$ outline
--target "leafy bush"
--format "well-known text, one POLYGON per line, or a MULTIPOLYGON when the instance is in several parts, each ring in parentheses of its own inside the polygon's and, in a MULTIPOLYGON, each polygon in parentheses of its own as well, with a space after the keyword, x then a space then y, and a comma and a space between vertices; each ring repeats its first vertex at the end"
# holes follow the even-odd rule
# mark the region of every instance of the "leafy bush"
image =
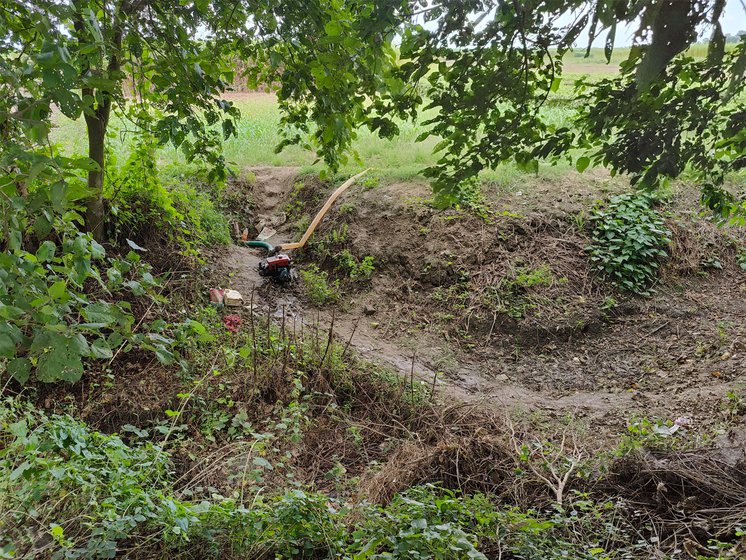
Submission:
POLYGON ((112 226, 114 237, 120 241, 127 238, 142 239, 155 236, 178 245, 184 254, 193 253, 197 244, 227 244, 231 242, 227 219, 216 208, 208 195, 198 191, 181 176, 171 177, 166 173, 160 174, 157 165, 157 141, 150 136, 142 134, 137 137, 127 161, 119 170, 110 162, 106 195, 110 198, 110 210, 113 217, 112 226), (167 182, 163 183, 162 174, 167 182))
POLYGON ((166 495, 169 477, 168 457, 151 443, 127 447, 117 435, 110 436, 91 431, 83 424, 67 416, 47 416, 17 401, 6 399, 0 413, 0 435, 4 449, 0 464, 0 541, 13 544, 4 549, 5 557, 46 557, 50 551, 59 551, 51 557, 114 558, 118 542, 135 534, 160 530, 175 534, 188 530, 192 517, 186 508, 166 495))
POLYGON ((670 242, 670 232, 666 229, 663 219, 654 207, 656 199, 650 195, 639 193, 630 193, 612 197, 606 205, 593 210, 590 221, 592 225, 591 244, 588 249, 592 266, 606 277, 619 289, 643 295, 649 295, 651 284, 655 281, 659 266, 659 260, 667 255, 665 248, 670 242))
POLYGON ((311 558, 336 558, 344 546, 345 532, 340 511, 332 506, 328 497, 322 494, 307 493, 301 490, 292 490, 269 503, 268 513, 263 519, 269 529, 264 533, 276 558, 280 559, 311 558))
MULTIPOLYGON (((643 540, 625 520, 617 502, 597 503, 580 494, 572 494, 566 506, 543 514, 507 506, 496 506, 483 495, 467 496, 430 484, 411 488, 395 496, 386 507, 363 504, 350 511, 328 495, 300 488, 274 493, 263 479, 257 476, 244 499, 243 489, 226 498, 212 492, 211 498, 189 503, 176 496, 169 455, 155 444, 135 438, 128 446, 119 436, 97 433, 69 416, 46 415, 17 399, 4 399, 0 412, 0 557, 111 558, 136 550, 143 557, 206 557, 284 558, 403 559, 486 559, 498 551, 506 557, 530 560, 648 557, 654 545, 643 540)), ((257 453, 253 465, 269 469, 273 468, 257 453)), ((264 435, 246 434, 255 439, 252 450, 264 435)))
POLYGON ((183 215, 185 227, 183 231, 185 238, 181 238, 192 245, 227 245, 232 242, 228 219, 216 207, 208 193, 198 191, 194 186, 185 182, 169 186, 169 191, 175 208, 183 215))
POLYGON ((340 266, 352 281, 357 281, 366 280, 370 278, 375 270, 372 256, 365 256, 362 260, 358 260, 349 250, 345 249, 336 255, 335 258, 340 266))
POLYGON ((385 559, 390 558, 479 559, 486 560, 486 556, 477 550, 478 537, 466 531, 478 524, 466 501, 461 500, 452 492, 429 485, 413 488, 394 498, 387 508, 369 508, 364 523, 352 534, 353 542, 348 550, 354 553, 353 558, 385 559))
POLYGON ((127 301, 108 301, 99 296, 117 293, 120 297, 126 293, 138 297, 146 295, 155 285, 155 279, 134 251, 124 259, 111 259, 106 257, 103 247, 93 240, 91 235, 72 230, 64 232, 59 243, 46 239, 33 254, 17 245, 13 251, 0 252, 0 372, 6 371, 22 383, 27 382, 33 370, 38 381, 49 382, 60 380, 76 382, 83 373, 83 358, 110 359, 117 348, 125 342, 131 342, 134 319, 127 301), (91 285, 98 285, 98 292, 91 290, 91 285))
POLYGON ((320 270, 318 266, 311 264, 304 270, 300 270, 300 275, 306 287, 306 292, 309 298, 312 303, 319 306, 338 301, 339 297, 339 282, 336 281, 330 285, 327 272, 320 270))
MULTIPOLYGON (((483 220, 488 222, 490 211, 482 190, 482 185, 478 179, 474 178, 463 182, 457 196, 457 202, 456 206, 470 211, 483 220)), ((436 196, 436 205, 441 206, 448 204, 448 197, 443 195, 446 193, 440 193, 442 200, 436 196)))
POLYGON ((156 281, 149 268, 133 250, 120 259, 107 257, 104 248, 89 234, 78 230, 83 221, 81 203, 88 194, 79 173, 90 168, 91 162, 84 158, 76 159, 47 155, 46 151, 15 150, 0 151, 0 163, 12 171, 0 175, 0 354, 0 375, 9 374, 23 384, 31 378, 45 382, 62 380, 74 382, 82 376, 85 359, 110 360, 116 350, 138 346, 153 350, 161 361, 173 360, 170 348, 173 341, 143 323, 137 333, 133 333, 134 318, 127 299, 148 297, 155 298, 156 281))

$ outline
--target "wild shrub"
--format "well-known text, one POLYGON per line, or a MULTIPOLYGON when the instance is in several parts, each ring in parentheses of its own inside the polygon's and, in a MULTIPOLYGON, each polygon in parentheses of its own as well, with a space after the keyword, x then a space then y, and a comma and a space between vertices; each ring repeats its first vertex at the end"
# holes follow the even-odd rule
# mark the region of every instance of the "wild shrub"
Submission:
POLYGON ((326 495, 294 489, 270 502, 265 520, 268 529, 265 534, 269 547, 277 559, 316 558, 337 558, 344 547, 346 534, 339 508, 334 508, 326 495))
POLYGON ((134 335, 132 329, 134 320, 126 297, 153 297, 156 281, 147 266, 133 250, 123 259, 107 258, 104 249, 89 235, 73 230, 61 234, 58 242, 47 239, 40 244, 34 253, 19 246, 0 254, 0 373, 7 372, 22 384, 32 378, 43 382, 64 381, 75 382, 82 376, 84 359, 111 359, 115 350, 127 342, 153 349, 164 358, 171 353, 161 342, 151 337, 147 331, 134 335))
POLYGON ((111 228, 114 238, 121 242, 128 238, 140 240, 154 237, 178 246, 181 254, 193 254, 198 245, 221 244, 231 243, 227 219, 216 208, 208 193, 200 192, 182 176, 171 176, 168 171, 160 173, 157 164, 157 141, 150 136, 143 134, 137 136, 127 160, 120 169, 110 164, 106 197, 110 197, 111 228))
POLYGON ((113 231, 115 238, 142 239, 145 235, 162 230, 165 225, 171 226, 165 231, 169 232, 182 217, 173 205, 170 194, 163 186, 158 174, 156 154, 157 150, 157 141, 151 136, 143 134, 137 136, 131 147, 131 152, 125 163, 118 169, 114 166, 113 156, 109 156, 110 161, 106 195, 110 200, 110 211, 113 217, 113 231))
POLYGON ((192 245, 227 245, 231 243, 230 229, 228 219, 215 205, 209 193, 199 191, 194 185, 188 182, 181 181, 174 184, 167 184, 173 202, 173 206, 182 214, 185 227, 182 231, 186 237, 185 242, 192 245))
POLYGON ((311 302, 315 305, 320 306, 338 301, 340 296, 339 291, 339 280, 330 283, 327 272, 323 271, 316 265, 312 264, 305 269, 300 271, 300 276, 306 288, 306 293, 311 302))
POLYGON ((487 559, 477 548, 478 539, 472 532, 479 523, 476 517, 478 513, 469 511, 467 502, 460 500, 453 492, 431 485, 409 489, 406 493, 395 496, 387 508, 368 508, 365 521, 352 534, 353 541, 348 551, 354 553, 353 558, 402 558, 487 559))
MULTIPOLYGON (((293 186, 293 188, 289 196, 289 201, 285 206, 284 210, 289 220, 294 221, 301 219, 304 215, 305 203, 302 195, 305 188, 305 183, 302 181, 296 181, 293 186)), ((305 232, 305 227, 301 229, 305 232)), ((309 219, 309 224, 310 222, 310 216, 309 219)))
POLYGON ((168 457, 151 443, 128 446, 116 435, 110 436, 91 431, 83 424, 67 416, 48 416, 18 401, 6 398, 0 413, 0 435, 4 449, 0 462, 0 542, 6 544, 3 557, 29 558, 33 557, 114 558, 120 540, 161 530, 171 535, 187 531, 193 517, 184 506, 167 496, 169 477, 168 457))
MULTIPOLYGON (((398 558, 483 559, 500 556, 530 560, 616 558, 647 558, 657 545, 637 531, 626 516, 622 501, 595 502, 589 495, 571 492, 563 506, 541 512, 496 504, 480 493, 470 496, 432 484, 415 486, 395 495, 387 505, 344 504, 328 494, 307 490, 295 479, 269 481, 250 475, 251 485, 223 498, 212 488, 210 498, 197 499, 202 490, 181 484, 181 494, 175 491, 169 455, 156 444, 134 436, 128 445, 119 436, 97 433, 69 416, 47 415, 16 399, 5 399, 0 414, 0 557, 109 558, 135 551, 145 558, 151 554, 168 557, 293 558, 394 559, 398 558)), ((243 470, 272 471, 273 455, 258 453, 256 445, 268 434, 246 433, 253 463, 246 463, 243 470)))
POLYGON ((335 255, 335 260, 338 262, 339 266, 352 281, 360 281, 369 279, 375 270, 372 256, 366 256, 359 261, 349 250, 345 249, 335 255))
POLYGON ((648 194, 640 193, 628 193, 612 197, 605 205, 596 208, 591 212, 590 222, 592 226, 590 245, 587 249, 590 255, 591 266, 621 290, 643 295, 649 295, 658 272, 660 259, 667 256, 666 248, 670 241, 671 232, 666 229, 662 216, 655 208, 656 198, 648 194))

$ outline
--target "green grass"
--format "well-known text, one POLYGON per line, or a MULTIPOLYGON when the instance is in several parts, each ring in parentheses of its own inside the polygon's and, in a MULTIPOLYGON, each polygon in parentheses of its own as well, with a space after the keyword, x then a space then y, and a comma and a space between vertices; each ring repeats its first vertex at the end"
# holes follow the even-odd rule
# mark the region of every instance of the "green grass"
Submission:
MULTIPOLYGON (((235 103, 242 113, 237 136, 228 140, 224 147, 226 159, 238 169, 258 165, 300 167, 304 171, 319 172, 324 164, 315 163, 315 154, 302 148, 290 146, 277 155, 274 150, 281 140, 280 111, 275 96, 268 94, 237 94, 235 103)), ((414 141, 425 129, 420 123, 400 122, 400 135, 390 140, 382 139, 365 129, 359 131, 353 148, 360 159, 351 158, 340 170, 340 175, 349 175, 363 167, 373 167, 373 174, 385 182, 407 181, 422 178, 421 171, 438 160, 438 154, 431 153, 437 138, 429 138, 422 142, 414 141)), ((608 66, 601 48, 591 49, 590 56, 585 59, 585 48, 579 48, 567 53, 564 62, 564 74, 558 91, 553 94, 543 112, 549 122, 558 125, 567 123, 572 115, 571 104, 574 82, 585 75, 595 79, 614 76, 618 71, 618 62, 629 56, 629 48, 614 49, 611 62, 608 66)), ((87 145, 83 120, 71 121, 59 115, 51 139, 62 146, 65 154, 85 154, 87 145)), ((482 173, 483 180, 506 186, 522 185, 528 177, 513 165, 507 164, 482 173)), ((128 127, 114 117, 111 128, 117 131, 112 137, 111 146, 117 162, 124 162, 128 154, 128 136, 121 132, 128 127)), ((165 169, 174 164, 181 168, 185 163, 182 155, 170 145, 159 150, 159 169, 165 169)), ((541 165, 539 175, 543 177, 561 177, 573 172, 573 166, 562 163, 555 166, 541 165)), ((704 45, 695 45, 690 49, 692 56, 704 56, 706 51, 704 45)))
MULTIPOLYGON (((238 125, 238 136, 227 140, 224 146, 226 159, 239 169, 251 166, 296 166, 308 171, 319 171, 324 167, 321 163, 314 164, 315 154, 298 147, 288 147, 277 155, 273 150, 280 140, 280 111, 276 100, 273 95, 252 94, 240 96, 235 102, 243 115, 238 125)), ((436 137, 420 142, 414 141, 425 129, 421 124, 409 122, 400 122, 400 135, 390 140, 382 139, 366 129, 361 129, 353 146, 359 157, 359 162, 353 158, 339 171, 342 175, 358 171, 361 166, 374 168, 374 174, 387 182, 411 180, 420 177, 422 169, 437 162, 438 155, 431 152, 437 141, 436 137)), ((60 116, 55 121, 56 125, 52 133, 52 141, 59 145, 65 154, 84 154, 87 146, 84 121, 72 121, 60 116)), ((128 143, 132 136, 122 132, 125 128, 119 119, 112 118, 111 128, 118 132, 111 137, 111 146, 117 162, 123 164, 129 152, 128 143)), ((510 182, 526 175, 507 164, 495 171, 485 171, 484 179, 499 183, 510 182)), ((182 155, 170 145, 158 151, 159 168, 163 169, 172 164, 182 166, 185 162, 182 155)), ((546 107, 545 112, 552 122, 561 123, 569 117, 571 110, 561 107, 546 107)), ((567 171, 571 167, 565 166, 554 167, 542 166, 542 173, 551 176, 567 171)))
MULTIPOLYGON (((564 64, 572 64, 572 62, 580 62, 592 64, 607 64, 604 48, 597 47, 591 48, 586 59, 586 48, 582 46, 573 49, 566 54, 564 60, 564 64)), ((615 47, 612 53, 610 64, 613 67, 629 57, 631 47, 615 47)), ((687 49, 686 54, 696 59, 701 59, 707 56, 708 44, 693 44, 687 49)), ((737 43, 729 43, 725 45, 727 50, 734 49, 737 43)))
MULTIPOLYGON (((320 171, 324 165, 320 163, 314 164, 316 157, 314 153, 295 146, 288 147, 278 154, 274 150, 281 140, 280 110, 274 95, 258 93, 233 95, 233 101, 243 116, 238 124, 238 135, 225 142, 224 151, 227 160, 238 169, 253 166, 295 166, 307 171, 320 171)), ((382 139, 366 129, 360 129, 352 147, 358 158, 352 157, 340 170, 340 176, 359 171, 360 167, 373 167, 374 175, 386 182, 405 181, 422 178, 422 170, 436 162, 440 156, 431 152, 439 139, 431 137, 420 143, 414 140, 426 129, 419 123, 399 122, 400 134, 391 140, 382 139)), ((585 48, 566 55, 565 73, 559 91, 552 96, 565 101, 573 98, 573 83, 585 74, 600 78, 615 74, 619 70, 615 63, 607 66, 594 63, 604 61, 602 49, 593 49, 589 60, 584 59, 585 48)), ((51 139, 63 148, 65 154, 84 154, 87 147, 84 120, 72 121, 59 114, 51 139)), ((128 136, 124 131, 133 127, 114 117, 110 128, 115 131, 110 144, 117 162, 122 163, 128 155, 128 136)), ((527 175, 509 164, 483 173, 482 179, 499 184, 512 184, 524 182, 527 175)), ((542 111, 549 122, 558 125, 567 123, 572 113, 571 107, 561 104, 548 104, 542 111)), ((175 164, 180 167, 186 164, 182 155, 170 145, 159 151, 159 170, 175 164)), ((542 164, 539 175, 552 177, 565 175, 573 167, 563 164, 552 167, 542 164)), ((621 58, 625 52, 614 56, 621 58)))

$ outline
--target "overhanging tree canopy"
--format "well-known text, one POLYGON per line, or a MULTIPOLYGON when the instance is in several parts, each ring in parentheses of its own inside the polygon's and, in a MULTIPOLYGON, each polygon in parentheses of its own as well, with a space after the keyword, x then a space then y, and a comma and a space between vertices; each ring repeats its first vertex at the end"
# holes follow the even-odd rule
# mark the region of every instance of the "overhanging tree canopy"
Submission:
POLYGON ((469 0, 454 2, 426 2, 420 9, 424 24, 405 27, 401 49, 401 80, 427 84, 424 99, 416 99, 437 112, 430 122, 433 134, 440 138, 441 159, 425 173, 432 178, 435 190, 447 198, 457 196, 460 185, 484 169, 512 160, 525 169, 536 169, 540 159, 577 156, 577 167, 582 170, 591 163, 606 165, 613 172, 629 173, 633 182, 650 188, 669 178, 676 177, 689 165, 703 185, 706 202, 723 212, 737 210, 737 200, 721 189, 725 174, 746 167, 746 112, 743 96, 746 67, 746 38, 727 52, 721 23, 726 0, 566 0, 490 1, 469 0), (624 24, 637 25, 633 48, 618 77, 588 84, 581 90, 576 117, 571 126, 558 128, 544 120, 540 110, 561 79, 563 56, 572 45, 586 39, 580 34, 589 29, 588 45, 599 37, 604 41, 607 59, 611 57, 617 28, 624 24), (710 34, 707 59, 698 61, 686 55, 686 49, 702 34, 710 34))
MULTIPOLYGON (((579 170, 592 163, 630 174, 633 182, 652 187, 690 167, 704 184, 707 203, 724 213, 737 209, 738 201, 721 188, 725 174, 744 167, 744 106, 742 96, 746 66, 746 42, 727 50, 720 22, 727 0, 463 0, 447 2, 392 0, 242 2, 235 0, 205 0, 175 3, 140 0, 0 1, 0 41, 6 54, 0 60, 2 98, 0 112, 7 146, 43 146, 54 107, 72 118, 85 117, 89 135, 89 161, 76 164, 88 167, 87 225, 101 238, 104 137, 112 107, 118 107, 142 128, 182 148, 189 158, 207 158, 218 176, 225 172, 215 125, 221 122, 223 138, 235 133, 236 109, 220 98, 232 76, 231 57, 238 53, 252 63, 248 76, 254 84, 279 84, 278 96, 284 113, 285 144, 300 144, 315 150, 332 169, 345 159, 358 127, 365 125, 387 137, 398 133, 396 118, 414 117, 424 107, 436 110, 429 133, 440 138, 441 159, 425 172, 446 201, 457 196, 461 186, 484 169, 510 160, 529 170, 536 169, 540 160, 573 157, 579 170), (589 29, 589 42, 601 36, 610 57, 617 28, 624 23, 638 25, 634 46, 618 78, 586 85, 573 126, 557 127, 543 119, 540 109, 560 81, 563 55, 589 29), (685 49, 703 33, 711 35, 707 59, 688 59, 685 49), (398 56, 391 44, 401 41, 398 56)), ((33 174, 21 148, 5 159, 4 167, 19 185, 37 176, 44 161, 37 148, 33 174)))
POLYGON ((189 159, 206 158, 217 177, 225 175, 225 163, 219 150, 221 139, 233 135, 238 111, 221 96, 233 77, 232 58, 237 52, 252 61, 249 78, 255 83, 269 84, 281 77, 280 95, 288 124, 298 130, 287 142, 306 142, 310 121, 318 126, 312 137, 313 146, 331 166, 342 160, 357 127, 365 123, 387 135, 393 133, 392 115, 374 114, 396 80, 389 75, 395 55, 389 40, 398 22, 401 2, 360 1, 332 3, 321 1, 242 2, 234 0, 202 0, 194 2, 157 2, 149 0, 74 0, 67 2, 51 0, 0 0, 0 43, 4 53, 0 60, 0 122, 7 133, 4 166, 9 183, 23 185, 36 178, 45 162, 53 167, 54 151, 47 150, 49 159, 42 159, 38 149, 46 145, 52 111, 58 110, 71 119, 84 118, 89 136, 88 163, 77 163, 89 167, 86 223, 99 241, 103 239, 104 208, 102 190, 105 167, 105 137, 112 110, 117 109, 140 129, 182 149, 189 159), (38 168, 31 173, 31 158, 38 168))

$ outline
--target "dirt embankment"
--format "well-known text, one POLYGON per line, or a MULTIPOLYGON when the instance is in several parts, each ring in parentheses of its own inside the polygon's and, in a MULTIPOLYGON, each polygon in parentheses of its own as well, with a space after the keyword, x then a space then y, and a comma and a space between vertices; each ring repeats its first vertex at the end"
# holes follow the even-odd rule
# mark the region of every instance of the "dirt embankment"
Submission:
MULTIPOLYGON (((343 280, 344 304, 335 309, 335 333, 366 357, 438 386, 463 400, 481 400, 491 407, 541 408, 561 414, 572 411, 618 428, 634 415, 689 418, 701 425, 717 425, 729 394, 738 394, 746 383, 746 278, 734 259, 745 239, 742 230, 722 230, 698 216, 697 201, 685 195, 677 196, 666 210, 674 242, 655 295, 649 298, 621 296, 597 279, 587 263, 586 215, 607 179, 593 176, 582 183, 546 180, 521 192, 487 194, 488 220, 469 210, 436 210, 426 202, 430 195, 426 185, 406 184, 353 188, 345 194, 320 227, 310 248, 296 253, 298 266, 314 263, 343 280), (376 270, 368 282, 345 281, 335 256, 346 250, 357 259, 372 255, 376 270)), ((297 181, 294 170, 266 168, 255 170, 256 180, 248 188, 256 205, 255 221, 277 224, 275 242, 298 238, 298 227, 318 210, 330 188, 309 177, 297 181)), ((247 293, 255 289, 257 302, 311 321, 331 323, 332 308, 317 309, 307 303, 300 281, 283 290, 261 280, 253 269, 260 254, 232 246, 217 259, 217 268, 232 274, 232 285, 247 293)))

